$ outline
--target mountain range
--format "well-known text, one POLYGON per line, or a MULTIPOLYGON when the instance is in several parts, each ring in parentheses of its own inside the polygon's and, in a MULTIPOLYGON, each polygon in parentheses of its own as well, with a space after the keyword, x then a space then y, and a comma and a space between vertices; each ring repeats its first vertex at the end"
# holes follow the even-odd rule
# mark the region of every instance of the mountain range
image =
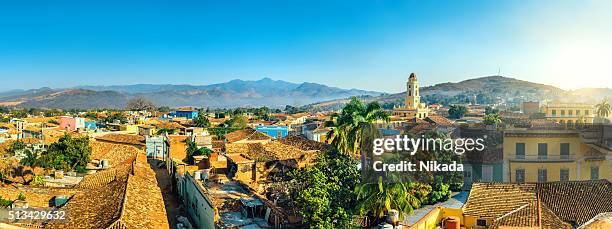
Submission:
MULTIPOLYGON (((221 108, 266 106, 280 109, 286 105, 305 106, 312 110, 323 110, 338 109, 352 96, 358 96, 367 101, 376 101, 388 105, 401 105, 404 101, 404 92, 392 94, 355 89, 343 89, 310 82, 298 83, 264 78, 256 81, 234 80, 223 83, 204 85, 143 84, 104 86, 83 86, 61 89, 43 88, 28 90, 14 90, 0 93, 0 105, 6 106, 73 109, 108 108, 115 109, 124 108, 127 101, 132 98, 143 97, 150 100, 158 106, 180 107, 185 106, 221 108)), ((590 88, 574 90, 565 90, 549 85, 535 83, 502 76, 487 76, 456 82, 448 82, 420 88, 421 100, 428 103, 460 103, 475 100, 480 103, 558 100, 563 102, 586 103, 594 104, 604 97, 612 97, 612 88, 590 88)))
POLYGON ((381 94, 380 92, 352 89, 343 89, 310 82, 295 83, 267 78, 255 81, 233 80, 224 83, 205 85, 141 84, 105 86, 83 86, 61 89, 43 88, 28 90, 14 90, 0 93, 0 105, 24 107, 75 109, 106 108, 116 109, 125 107, 126 102, 131 98, 142 97, 150 100, 158 106, 180 107, 184 106, 207 107, 218 108, 267 106, 272 107, 283 107, 287 105, 298 106, 328 100, 358 96, 376 96, 381 94))
MULTIPOLYGON (((600 102, 604 97, 612 98, 612 89, 608 88, 586 88, 574 90, 564 90, 550 85, 542 84, 501 76, 486 76, 453 83, 449 82, 437 84, 420 88, 421 101, 431 104, 434 103, 467 103, 475 101, 480 104, 489 103, 496 103, 501 102, 515 104, 524 101, 551 101, 569 103, 579 103, 594 104, 600 102)), ((405 92, 390 94, 383 94, 379 96, 367 96, 362 98, 366 102, 376 101, 384 105, 403 105, 405 100, 405 92)), ((349 100, 344 98, 333 100, 320 102, 307 105, 310 110, 334 110, 339 109, 349 100)))

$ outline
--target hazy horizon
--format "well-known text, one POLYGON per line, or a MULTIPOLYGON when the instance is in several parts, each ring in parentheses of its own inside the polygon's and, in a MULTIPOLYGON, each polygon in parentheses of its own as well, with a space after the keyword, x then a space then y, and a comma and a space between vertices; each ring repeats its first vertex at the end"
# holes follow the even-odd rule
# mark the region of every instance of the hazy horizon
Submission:
MULTIPOLYGON (((305 83, 312 83, 323 84, 321 83, 309 81, 297 82, 280 79, 276 79, 272 77, 263 77, 259 79, 238 79, 240 78, 226 80, 226 81, 207 84, 191 84, 169 83, 144 83, 122 84, 95 85, 86 85, 88 84, 72 86, 64 87, 50 87, 28 88, 17 88, 6 90, 0 91, 0 93, 21 90, 32 90, 44 88, 61 89, 77 88, 88 87, 108 87, 142 85, 180 85, 199 86, 203 86, 222 83, 226 83, 234 80, 253 81, 257 81, 265 79, 269 79, 275 81, 282 81, 290 83, 298 84, 305 83)), ((326 86, 339 88, 344 89, 355 89, 368 91, 372 91, 391 94, 396 93, 400 93, 405 91, 405 81, 400 85, 402 88, 395 91, 383 91, 371 90, 353 87, 339 87, 341 86, 322 84, 326 86)), ((491 75, 487 76, 480 76, 468 78, 464 79, 460 81, 448 82, 441 82, 430 85, 421 85, 421 87, 425 87, 432 86, 443 83, 456 83, 467 80, 488 77, 497 76, 499 75, 491 75)), ((585 87, 581 88, 574 88, 570 89, 560 88, 566 90, 591 89, 612 89, 612 88, 608 87, 585 87)), ((501 75, 502 77, 513 78, 518 80, 522 80, 520 79, 508 76, 501 75)), ((529 80, 524 80, 532 83, 543 84, 543 83, 529 81, 529 80)), ((550 86, 558 87, 554 85, 550 86)))
POLYGON ((612 55, 612 1, 517 1, 502 1, 454 1, 334 2, 320 1, 298 2, 275 1, 257 2, 231 2, 190 1, 184 2, 66 1, 10 2, 0 3, 0 76, 3 80, 0 91, 46 87, 65 88, 87 85, 177 84, 203 85, 226 82, 233 79, 256 80, 266 77, 291 82, 312 82, 340 88, 351 88, 392 93, 404 90, 404 83, 410 73, 415 71, 423 86, 500 74, 504 76, 566 89, 591 88, 612 88, 612 68, 607 67, 612 55))

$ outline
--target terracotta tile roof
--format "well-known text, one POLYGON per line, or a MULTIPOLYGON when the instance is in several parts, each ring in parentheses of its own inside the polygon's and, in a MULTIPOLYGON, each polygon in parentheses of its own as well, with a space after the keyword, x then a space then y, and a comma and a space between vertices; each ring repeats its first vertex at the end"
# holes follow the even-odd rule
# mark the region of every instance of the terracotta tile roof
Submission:
POLYGON ((294 118, 300 118, 305 116, 309 116, 311 114, 307 113, 297 113, 295 114, 291 114, 290 116, 294 118))
POLYGON ((574 222, 578 225, 582 225, 599 214, 605 212, 612 212, 612 186, 610 182, 606 180, 593 180, 589 181, 550 182, 538 184, 537 188, 543 203, 556 215, 565 222, 574 222))
POLYGON ((408 130, 410 133, 417 134, 427 130, 432 130, 434 127, 434 125, 427 123, 423 123, 419 124, 416 124, 418 125, 414 126, 408 130))
POLYGON ((273 141, 266 144, 257 143, 241 144, 226 144, 226 149, 228 154, 242 154, 247 156, 257 161, 272 161, 277 160, 300 159, 304 159, 304 156, 313 155, 313 153, 308 153, 297 148, 293 146, 283 144, 277 141, 273 141))
POLYGON ((560 219, 557 215, 556 215, 547 207, 543 204, 541 204, 541 228, 548 229, 572 229, 573 227, 569 224, 560 219))
POLYGON ((148 228, 169 228, 162 194, 157 182, 155 173, 146 161, 144 154, 140 153, 138 157, 129 159, 117 166, 88 176, 78 185, 82 191, 74 195, 63 208, 67 210, 67 221, 50 221, 46 228, 148 228))
POLYGON ((145 157, 141 154, 138 158, 134 166, 134 174, 128 178, 128 182, 125 205, 123 211, 123 215, 121 219, 128 228, 149 228, 153 229, 162 228, 170 228, 167 218, 166 211, 162 194, 156 178, 156 174, 147 162, 145 157))
POLYGON ((463 205, 464 214, 472 216, 477 216, 483 218, 488 218, 495 219, 500 217, 525 205, 536 203, 535 185, 531 184, 520 184, 498 183, 473 183, 467 202, 463 205))
POLYGON ((494 221, 490 228, 497 228, 501 226, 512 227, 539 227, 539 222, 538 211, 537 200, 536 202, 528 203, 514 210, 509 212, 494 220, 494 221))
POLYGON ((271 137, 263 133, 262 133, 250 128, 246 128, 248 129, 238 130, 224 135, 227 141, 230 143, 236 142, 242 140, 269 140, 272 138, 271 137))
POLYGON ((494 220, 490 228, 505 228, 509 227, 520 228, 529 227, 551 229, 572 229, 573 227, 560 219, 549 209, 542 205, 537 206, 537 203, 532 203, 523 206, 501 217, 494 220))
POLYGON ((73 196, 63 208, 66 212, 67 216, 65 221, 50 221, 46 228, 92 228, 90 229, 106 228, 120 219, 127 186, 127 181, 131 168, 131 162, 112 169, 115 173, 111 181, 103 185, 92 186, 91 188, 87 188, 73 196))
POLYGON ((513 227, 569 228, 575 228, 589 222, 602 213, 612 212, 612 187, 610 182, 606 180, 594 180, 590 181, 574 181, 520 184, 500 183, 474 183, 466 204, 463 206, 464 214, 481 218, 494 219, 491 228, 497 228, 502 226, 513 227))
POLYGON ((120 144, 116 144, 102 141, 95 141, 89 141, 92 148, 91 160, 100 160, 104 159, 108 161, 110 166, 112 167, 117 165, 132 157, 140 151, 132 146, 120 144))
POLYGON ((307 138, 296 136, 286 136, 286 137, 278 139, 278 142, 298 148, 305 151, 326 151, 332 148, 331 147, 331 146, 327 144, 307 139, 307 138))
POLYGON ((47 123, 53 120, 58 122, 57 117, 27 117, 29 118, 24 118, 24 122, 25 121, 29 123, 47 123))
POLYGON ((115 143, 119 143, 135 145, 144 146, 145 144, 145 137, 143 136, 137 135, 117 134, 111 133, 96 138, 96 140, 111 142, 115 143))
POLYGON ((186 127, 178 123, 174 122, 159 122, 156 124, 157 128, 162 129, 185 129, 186 127))
POLYGON ((226 157, 235 163, 239 164, 242 163, 253 163, 254 161, 246 157, 239 153, 233 153, 231 154, 227 154, 226 157))
POLYGON ((225 142, 221 140, 213 140, 212 142, 212 146, 214 151, 224 151, 225 149, 225 142))
POLYGON ((430 116, 426 117, 426 121, 431 122, 429 123, 434 123, 438 125, 452 125, 453 123, 453 121, 442 116, 436 115, 428 115, 430 116))
POLYGON ((0 196, 4 198, 13 200, 17 199, 18 195, 22 193, 26 196, 26 200, 30 207, 43 208, 49 208, 49 203, 55 196, 60 195, 64 195, 69 197, 80 191, 76 189, 66 188, 37 187, 27 186, 1 185, 0 186, 0 196))

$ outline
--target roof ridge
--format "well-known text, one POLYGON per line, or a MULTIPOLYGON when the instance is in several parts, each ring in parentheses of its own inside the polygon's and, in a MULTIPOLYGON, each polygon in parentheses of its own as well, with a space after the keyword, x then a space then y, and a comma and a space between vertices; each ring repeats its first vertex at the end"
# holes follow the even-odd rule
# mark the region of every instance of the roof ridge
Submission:
POLYGON ((496 221, 500 220, 514 213, 519 211, 528 206, 532 204, 531 203, 527 203, 527 204, 521 206, 516 209, 509 212, 493 220, 496 221))

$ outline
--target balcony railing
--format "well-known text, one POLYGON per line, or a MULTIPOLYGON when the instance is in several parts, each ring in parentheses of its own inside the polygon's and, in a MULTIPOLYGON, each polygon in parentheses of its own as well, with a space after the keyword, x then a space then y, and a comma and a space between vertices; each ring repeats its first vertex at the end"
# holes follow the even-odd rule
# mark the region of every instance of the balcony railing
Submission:
POLYGON ((515 155, 510 157, 509 160, 514 161, 535 162, 570 162, 575 160, 575 155, 568 155, 515 155))

